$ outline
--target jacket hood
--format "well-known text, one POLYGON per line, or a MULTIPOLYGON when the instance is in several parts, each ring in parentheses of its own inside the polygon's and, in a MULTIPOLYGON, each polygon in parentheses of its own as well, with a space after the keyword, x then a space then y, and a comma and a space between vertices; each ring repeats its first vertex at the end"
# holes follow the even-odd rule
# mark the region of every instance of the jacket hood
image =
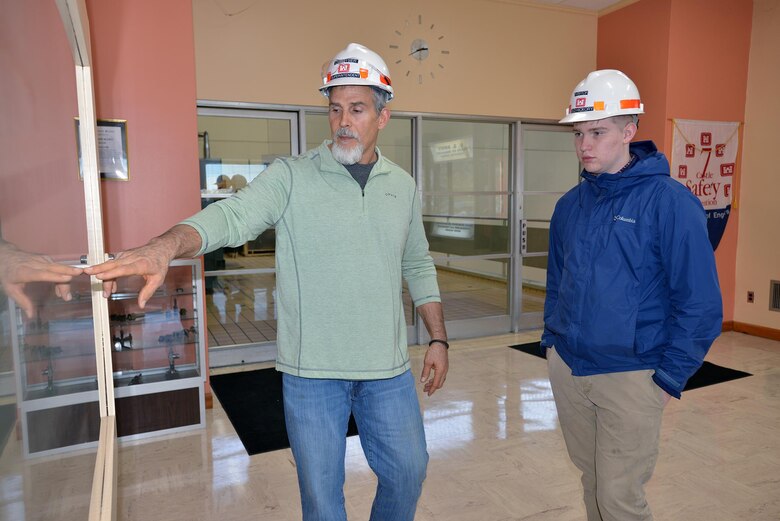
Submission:
POLYGON ((623 191, 654 176, 661 176, 670 177, 670 169, 668 161, 664 155, 658 152, 657 148, 651 140, 630 143, 629 151, 632 156, 632 164, 624 171, 617 174, 593 174, 583 170, 580 175, 588 183, 581 183, 578 192, 579 205, 583 206, 583 190, 589 190, 593 195, 606 194, 611 197, 617 195, 623 191))
POLYGON ((658 152, 657 148, 651 140, 630 143, 629 147, 629 151, 635 159, 633 159, 633 164, 626 170, 618 174, 602 174, 596 175, 583 170, 580 176, 587 181, 594 182, 601 187, 606 187, 611 184, 616 183, 620 180, 650 176, 670 176, 670 169, 668 161, 664 154, 658 152))

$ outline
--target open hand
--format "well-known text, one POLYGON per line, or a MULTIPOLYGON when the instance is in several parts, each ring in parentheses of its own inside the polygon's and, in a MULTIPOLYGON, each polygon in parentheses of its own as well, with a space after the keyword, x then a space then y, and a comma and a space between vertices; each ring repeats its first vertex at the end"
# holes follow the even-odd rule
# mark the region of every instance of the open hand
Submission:
POLYGON ((55 284, 55 295, 67 301, 71 300, 70 280, 83 273, 83 269, 55 262, 49 256, 25 252, 8 243, 3 243, 0 247, 0 283, 7 295, 13 299, 29 318, 34 318, 34 305, 25 292, 26 284, 32 282, 50 282, 55 284))
POLYGON ((142 276, 145 282, 138 295, 138 306, 143 309, 146 303, 163 283, 167 273, 169 263, 173 258, 168 248, 150 241, 147 245, 125 251, 117 255, 115 259, 83 269, 85 273, 95 277, 103 283, 103 295, 107 298, 117 290, 116 278, 132 276, 142 276))

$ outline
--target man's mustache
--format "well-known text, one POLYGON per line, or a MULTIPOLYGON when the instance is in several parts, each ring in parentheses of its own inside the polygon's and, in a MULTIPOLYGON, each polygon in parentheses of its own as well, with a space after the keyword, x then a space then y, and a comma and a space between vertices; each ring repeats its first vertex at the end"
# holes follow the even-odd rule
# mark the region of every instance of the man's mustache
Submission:
POLYGON ((342 127, 337 130, 335 134, 335 138, 344 137, 352 138, 358 140, 359 136, 348 128, 344 127, 342 127))

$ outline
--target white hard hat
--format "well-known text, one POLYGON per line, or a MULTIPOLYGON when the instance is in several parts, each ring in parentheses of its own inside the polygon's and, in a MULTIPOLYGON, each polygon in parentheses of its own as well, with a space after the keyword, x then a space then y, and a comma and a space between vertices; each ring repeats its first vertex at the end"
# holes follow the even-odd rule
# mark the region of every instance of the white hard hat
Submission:
POLYGON ((328 97, 328 88, 343 85, 359 85, 376 87, 385 91, 389 94, 388 101, 392 99, 394 94, 389 75, 389 71, 383 59, 377 54, 361 44, 350 43, 346 48, 338 53, 323 69, 322 85, 319 89, 324 96, 328 97))
POLYGON ((576 122, 598 120, 621 115, 635 115, 644 113, 643 107, 637 87, 631 79, 621 71, 609 69, 592 71, 576 86, 571 96, 570 103, 565 112, 565 117, 558 122, 563 123, 572 123, 576 122))

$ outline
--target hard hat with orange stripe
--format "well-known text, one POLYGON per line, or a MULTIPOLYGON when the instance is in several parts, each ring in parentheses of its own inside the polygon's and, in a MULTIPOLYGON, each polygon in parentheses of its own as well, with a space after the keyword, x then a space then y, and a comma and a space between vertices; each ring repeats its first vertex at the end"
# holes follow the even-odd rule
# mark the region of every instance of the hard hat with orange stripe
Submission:
POLYGON ((388 102, 392 99, 394 94, 389 74, 389 70, 384 61, 379 55, 361 44, 351 43, 323 67, 322 85, 319 89, 324 96, 328 97, 330 88, 341 85, 361 85, 379 88, 388 93, 388 102))
POLYGON ((563 123, 572 123, 586 121, 598 120, 621 115, 636 115, 644 113, 643 107, 637 87, 629 77, 619 70, 607 69, 592 72, 575 87, 565 113, 565 117, 558 122, 563 123))

